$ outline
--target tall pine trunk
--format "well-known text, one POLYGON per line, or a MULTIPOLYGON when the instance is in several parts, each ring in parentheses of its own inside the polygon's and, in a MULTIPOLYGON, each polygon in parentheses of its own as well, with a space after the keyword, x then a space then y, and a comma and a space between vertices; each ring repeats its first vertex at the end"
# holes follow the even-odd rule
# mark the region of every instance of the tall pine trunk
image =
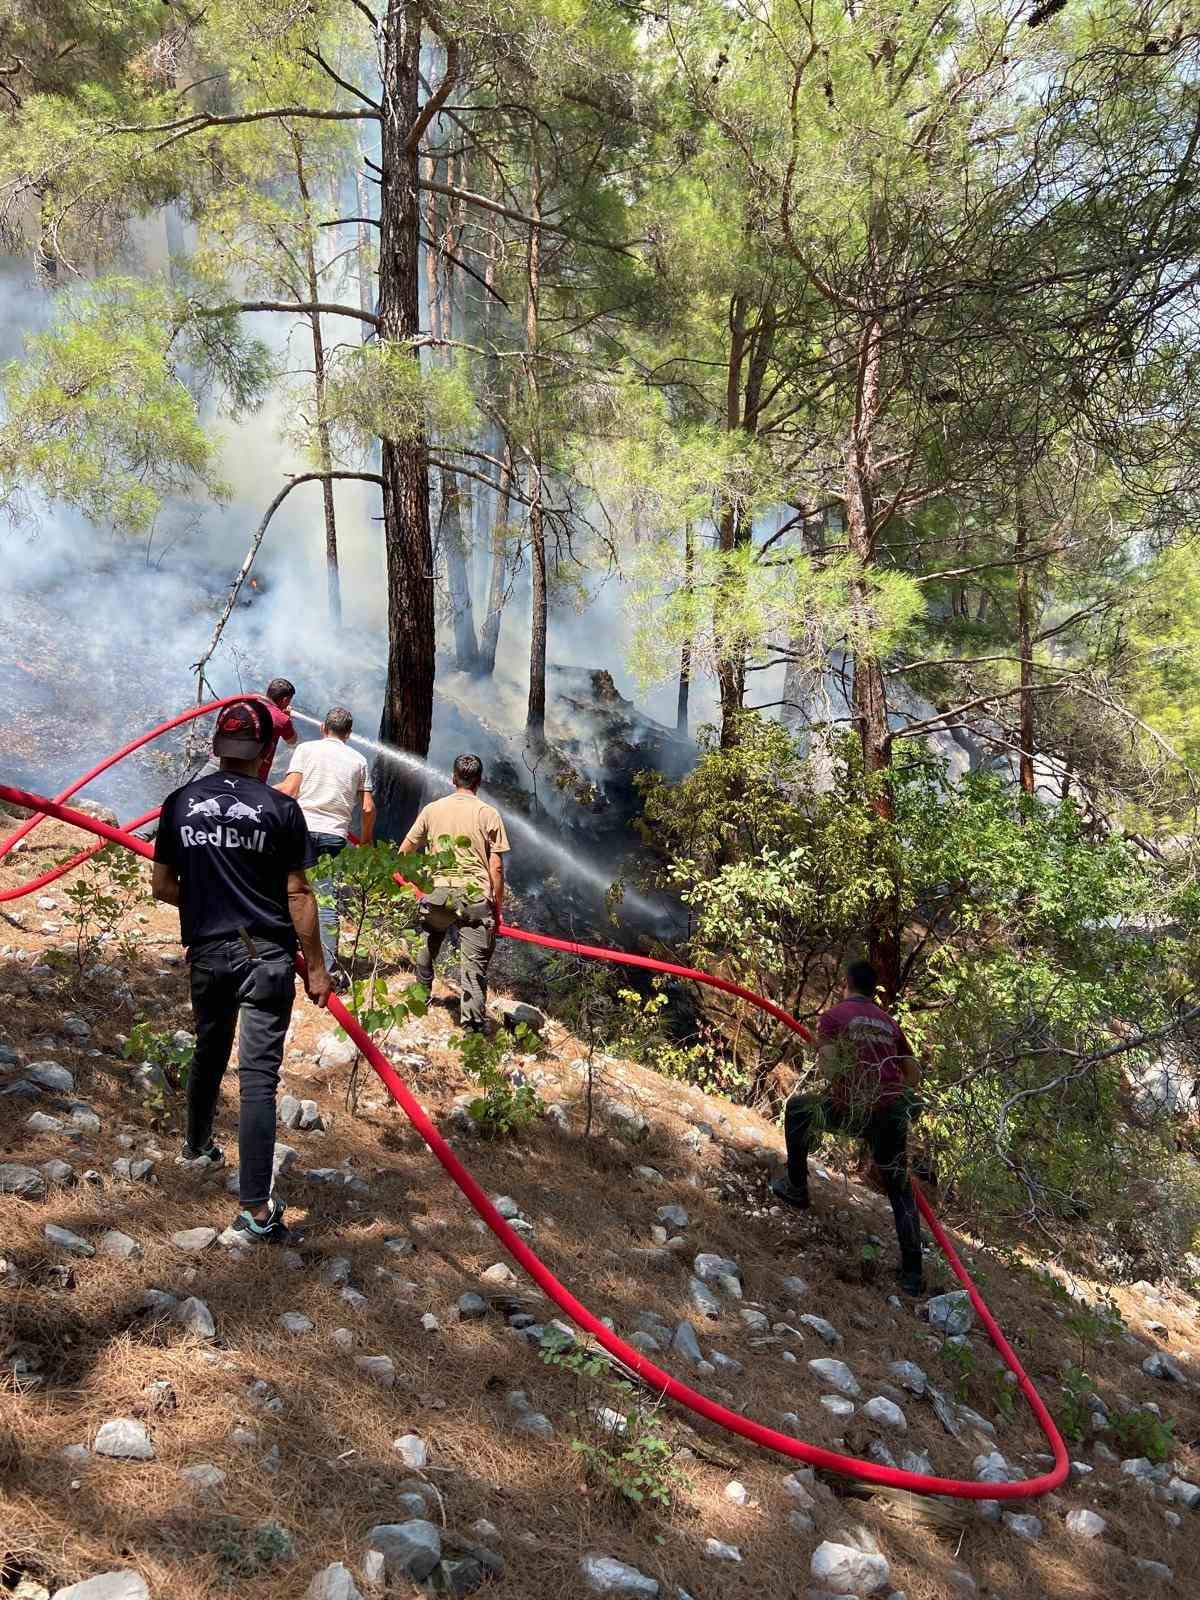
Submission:
MULTIPOLYGON (((444 560, 454 642, 455 664, 458 670, 473 675, 479 668, 466 540, 464 536, 462 510, 463 495, 458 474, 443 466, 439 472, 438 546, 444 560)), ((429 330, 434 341, 432 360, 447 361, 445 341, 454 337, 455 325, 454 265, 447 254, 445 267, 440 269, 439 253, 430 244, 425 253, 429 330)), ((453 224, 448 214, 441 236, 443 249, 449 250, 453 244, 453 224)), ((436 207, 431 194, 428 237, 432 242, 438 235, 436 207)), ((438 179, 437 161, 428 157, 427 169, 430 179, 438 179)), ((454 183, 453 161, 447 163, 447 182, 454 183)))
MULTIPOLYGON (((682 645, 678 683, 676 717, 676 732, 686 737, 689 725, 689 707, 692 655, 692 638, 690 629, 682 645)), ((693 589, 694 563, 694 525, 689 521, 685 526, 684 569, 684 590, 690 606, 693 589)))
MULTIPOLYGON (((486 610, 479 641, 479 672, 488 677, 494 673, 503 608, 507 597, 513 456, 511 439, 506 431, 503 440, 497 502, 493 508, 493 519, 491 528, 489 586, 486 610)), ((500 240, 499 232, 494 227, 489 234, 488 253, 484 271, 483 325, 485 346, 491 350, 491 338, 496 318, 496 303, 493 297, 500 240)), ((493 388, 500 389, 500 362, 493 352, 487 359, 493 388)), ((490 193, 497 200, 501 192, 499 175, 493 171, 490 180, 490 193)))
MULTIPOLYGON (((356 273, 360 309, 373 314, 375 310, 375 274, 372 256, 371 223, 368 219, 370 203, 365 170, 366 154, 360 146, 358 150, 355 178, 356 209, 359 220, 357 225, 356 273)), ((361 325, 361 340, 365 343, 370 335, 370 325, 364 321, 361 325)))
MULTIPOLYGON (((732 577, 727 568, 721 574, 717 583, 715 630, 718 647, 716 667, 721 714, 720 744, 724 748, 731 748, 737 740, 737 720, 744 703, 745 675, 744 652, 739 643, 724 634, 726 619, 734 613, 730 598, 732 577)), ((730 434, 742 426, 742 370, 747 344, 745 299, 739 295, 732 299, 730 309, 730 341, 726 380, 725 428, 730 434)), ((730 558, 749 535, 743 518, 732 500, 727 498, 722 506, 718 520, 718 550, 723 558, 730 558)))
MULTIPOLYGON (((833 715, 827 683, 827 663, 823 621, 816 603, 810 600, 805 603, 803 618, 789 642, 782 694, 781 722, 788 728, 803 727, 810 765, 819 784, 827 783, 832 773, 832 757, 828 727, 833 715), (820 731, 815 725, 822 722, 826 725, 820 731)), ((804 547, 812 557, 814 570, 820 571, 825 562, 825 524, 823 518, 816 520, 812 533, 806 530, 802 535, 804 547)))
MULTIPOLYGON (((851 586, 851 604, 854 620, 852 710, 861 745, 863 770, 871 809, 883 826, 877 840, 890 874, 892 843, 887 831, 894 825, 894 800, 890 777, 892 747, 883 667, 871 639, 873 616, 870 573, 875 561, 874 490, 874 435, 881 407, 882 328, 876 319, 868 317, 861 331, 857 354, 857 398, 848 451, 846 507, 848 547, 859 568, 851 586)), ((895 1000, 900 978, 899 894, 893 876, 892 885, 874 905, 868 929, 868 955, 879 976, 886 1004, 895 1000)))
POLYGON ((542 498, 542 460, 537 361, 539 296, 541 267, 540 172, 535 148, 532 164, 529 243, 527 260, 526 339, 527 384, 531 419, 529 498, 529 529, 531 572, 531 615, 529 685, 526 730, 527 741, 536 746, 544 742, 546 714, 547 581, 547 570, 542 498))
POLYGON ((1019 776, 1020 788, 1026 795, 1034 796, 1036 789, 1034 761, 1035 741, 1030 580, 1028 558, 1028 531, 1026 485, 1022 475, 1017 482, 1014 501, 1015 539, 1014 557, 1017 569, 1017 604, 1019 668, 1019 776))
MULTIPOLYGON (((740 611, 743 582, 731 559, 752 542, 753 524, 742 508, 727 497, 718 520, 718 548, 730 561, 717 587, 717 638, 721 641, 718 652, 717 673, 721 707, 721 745, 727 749, 737 742, 738 720, 744 704, 747 665, 744 639, 727 636, 721 640, 723 622, 740 611)), ((773 353, 778 313, 765 297, 752 328, 748 323, 748 306, 743 296, 733 297, 730 310, 730 345, 726 392, 726 430, 754 437, 760 428, 766 373, 773 353)))
MULTIPOLYGON (((422 757, 428 753, 432 724, 435 659, 434 584, 426 439, 421 436, 382 440, 381 472, 388 611, 388 664, 379 735, 384 741, 422 757)), ((419 360, 411 345, 419 332, 419 254, 420 220, 418 152, 405 146, 418 115, 421 8, 414 0, 389 0, 382 25, 379 293, 379 338, 382 344, 394 343, 413 361, 419 360)), ((406 827, 419 799, 422 783, 388 761, 379 762, 376 775, 376 797, 388 832, 406 827)))
POLYGON ((458 476, 444 467, 440 473, 439 490, 439 538, 446 564, 447 585, 452 614, 456 668, 462 672, 475 675, 481 669, 475 630, 473 602, 463 528, 462 505, 463 498, 458 476))
MULTIPOLYGON (((341 628, 342 612, 336 518, 332 473, 333 465, 330 430, 327 411, 327 365, 320 313, 315 311, 309 315, 312 342, 317 442, 320 471, 325 475, 321 483, 325 534, 325 551, 329 620, 334 631, 341 628)), ((303 157, 303 144, 298 134, 292 134, 298 188, 304 215, 303 245, 304 263, 310 304, 315 304, 321 299, 314 240, 315 223, 303 157)))

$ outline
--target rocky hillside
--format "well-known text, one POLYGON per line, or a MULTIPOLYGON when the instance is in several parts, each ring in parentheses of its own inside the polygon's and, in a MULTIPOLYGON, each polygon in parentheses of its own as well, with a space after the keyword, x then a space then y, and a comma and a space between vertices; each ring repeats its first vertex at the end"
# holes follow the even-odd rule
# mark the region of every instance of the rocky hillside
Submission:
MULTIPOLYGON (((76 954, 63 883, 0 925, 0 1179, 3 1185, 0 1593, 28 1600, 157 1600, 482 1592, 498 1600, 602 1594, 733 1600, 853 1593, 931 1600, 971 1594, 1073 1600, 1200 1593, 1200 1344, 1194 1299, 1149 1283, 1110 1291, 1115 1317, 1099 1310, 1104 1285, 1074 1280, 995 1241, 962 1240, 970 1264, 1041 1391, 1071 1427, 1074 1468, 1063 1491, 1030 1504, 908 1507, 864 1497, 621 1388, 607 1362, 546 1362, 556 1310, 517 1274, 369 1073, 352 1112, 346 1098, 352 1052, 301 998, 285 1062, 279 1189, 307 1236, 298 1251, 245 1253, 225 1241, 235 1208, 225 1173, 199 1182, 176 1167, 178 1099, 120 1048, 139 1014, 165 1032, 189 1027, 186 980, 170 914, 143 903, 129 914, 130 946, 76 954), (637 1471, 647 1498, 637 1506, 611 1486, 637 1471)), ((778 1131, 751 1115, 620 1060, 593 1061, 595 1126, 585 1133, 588 1069, 583 1048, 551 1020, 542 1053, 515 1063, 539 1091, 547 1113, 518 1140, 473 1139, 463 1104, 473 1091, 449 1045, 450 1016, 437 1008, 389 1042, 389 1052, 482 1181, 560 1277, 622 1333, 704 1391, 802 1439, 941 1474, 994 1479, 1031 1476, 1048 1464, 1041 1436, 961 1302, 933 1299, 954 1285, 931 1259, 931 1303, 913 1306, 890 1296, 891 1219, 882 1200, 833 1167, 821 1169, 813 1213, 799 1218, 766 1206, 765 1172, 779 1157, 778 1131)), ((62 852, 70 836, 47 829, 0 871, 0 887, 28 877, 62 852)), ((229 1083, 218 1131, 235 1158, 236 1084, 229 1083)))

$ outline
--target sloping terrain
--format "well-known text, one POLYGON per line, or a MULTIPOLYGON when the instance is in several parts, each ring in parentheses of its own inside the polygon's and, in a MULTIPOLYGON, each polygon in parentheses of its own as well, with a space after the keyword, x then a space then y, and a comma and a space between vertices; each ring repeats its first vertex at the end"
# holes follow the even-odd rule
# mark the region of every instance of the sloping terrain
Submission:
MULTIPOLYGON (((557 1312, 520 1277, 367 1070, 355 1114, 345 1105, 349 1067, 326 1018, 298 998, 282 1086, 311 1128, 288 1131, 280 1192, 307 1235, 299 1251, 241 1254, 218 1240, 236 1210, 223 1172, 199 1181, 176 1167, 178 1101, 157 1102, 119 1048, 139 1012, 167 1031, 191 1025, 173 914, 147 905, 135 912, 136 949, 129 959, 76 962, 59 883, 40 901, 17 902, 0 934, 0 1163, 34 1169, 33 1193, 0 1195, 4 1391, 0 1409, 0 1592, 35 1598, 100 1573, 137 1572, 154 1597, 299 1596, 338 1561, 365 1595, 385 1564, 389 1594, 422 1593, 405 1569, 459 1592, 549 1598, 603 1592, 730 1600, 801 1596, 831 1587, 809 1575, 814 1550, 831 1541, 876 1556, 869 1580, 918 1600, 975 1592, 1056 1600, 1200 1592, 1200 1510, 1200 1342, 1194 1301, 1176 1290, 1112 1289, 1124 1326, 1082 1314, 1052 1274, 968 1239, 963 1248, 983 1291, 1056 1414, 1068 1364, 1087 1367, 1090 1398, 1077 1404, 1076 1470, 1060 1494, 1009 1508, 1016 1521, 964 1504, 941 1527, 875 1499, 846 1499, 806 1471, 670 1409, 659 1420, 680 1474, 670 1510, 634 1509, 586 1472, 575 1439, 620 1450, 596 1411, 629 1408, 609 1378, 548 1365, 521 1322, 548 1323, 557 1312), (1154 1472, 1132 1441, 1152 1405, 1174 1426, 1174 1446, 1154 1472), (388 1561, 371 1558, 371 1529, 416 1521, 438 1532, 375 1537, 388 1561), (142 1458, 101 1453, 117 1418, 142 1458), (595 1566, 601 1554, 646 1576, 595 1566)), ((912 1305, 889 1299, 893 1236, 887 1204, 851 1178, 823 1168, 806 1217, 767 1207, 765 1177, 782 1147, 777 1130, 753 1115, 622 1061, 593 1061, 596 1119, 585 1135, 587 1052, 551 1022, 542 1055, 518 1063, 554 1110, 518 1140, 483 1142, 465 1132, 461 1102, 472 1090, 450 1045, 450 1016, 438 1008, 388 1042, 389 1053, 490 1193, 507 1196, 548 1265, 596 1312, 668 1349, 654 1359, 738 1409, 813 1442, 899 1462, 924 1454, 936 1473, 970 1478, 990 1469, 1030 1477, 1048 1465, 1043 1438, 976 1327, 955 1347, 912 1305), (711 1278, 705 1295, 692 1282, 700 1253, 730 1259, 738 1274, 711 1278), (848 1409, 810 1362, 833 1359, 850 1368, 848 1409), (689 1322, 707 1363, 687 1359, 689 1322)), ((76 843, 69 830, 47 827, 0 869, 0 887, 29 878, 76 843)), ((236 1083, 230 1075, 217 1132, 236 1161, 236 1083)), ((931 1257, 930 1294, 954 1287, 931 1257)), ((326 1573, 313 1595, 353 1595, 326 1573)), ((1072 1286, 1093 1302, 1105 1285, 1072 1286)))

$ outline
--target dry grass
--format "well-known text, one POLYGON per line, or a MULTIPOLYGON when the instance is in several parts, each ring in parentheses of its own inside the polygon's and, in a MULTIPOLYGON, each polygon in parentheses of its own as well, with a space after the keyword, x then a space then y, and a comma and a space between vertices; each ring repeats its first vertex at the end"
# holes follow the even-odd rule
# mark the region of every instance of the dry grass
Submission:
MULTIPOLYGON (((285 1088, 319 1102, 330 1132, 284 1134, 305 1167, 350 1164, 372 1189, 362 1202, 289 1174, 280 1189, 308 1233, 298 1268, 267 1252, 239 1264, 217 1249, 190 1258, 170 1242, 176 1229, 230 1221, 234 1206, 219 1177, 198 1185, 171 1164, 178 1134, 134 1100, 114 1039, 133 1019, 99 993, 73 986, 46 1006, 16 961, 1 959, 2 1038, 29 1060, 49 1056, 75 1068, 79 1095, 102 1116, 102 1134, 79 1139, 67 1159, 105 1174, 103 1184, 55 1191, 41 1204, 5 1198, 3 1253, 14 1270, 0 1297, 6 1344, 36 1358, 45 1382, 0 1404, 0 1556, 21 1557, 54 1584, 126 1564, 143 1571, 155 1596, 301 1596, 314 1569, 338 1558, 357 1569, 368 1527, 396 1517, 396 1496, 412 1477, 390 1445, 404 1431, 423 1435, 448 1534, 486 1516, 500 1528, 508 1575, 489 1590, 496 1598, 578 1594, 578 1556, 595 1549, 627 1560, 701 1600, 802 1596, 814 1545, 855 1522, 872 1528, 892 1563, 892 1583, 914 1600, 949 1597, 955 1563, 973 1573, 981 1591, 1089 1600, 1154 1592, 1132 1564, 1136 1555, 1169 1563, 1178 1595, 1200 1593, 1193 1513, 1174 1531, 1159 1506, 1110 1467, 1033 1507, 1047 1528, 1036 1546, 970 1516, 962 1530, 897 1519, 889 1506, 817 1492, 816 1533, 793 1533, 781 1481, 790 1465, 672 1412, 666 1426, 686 1458, 687 1486, 671 1516, 630 1515, 584 1483, 570 1446, 574 1380, 548 1367, 495 1316, 458 1325, 453 1304, 502 1254, 380 1090, 369 1083, 358 1118, 343 1111, 344 1074, 319 1071, 312 1050, 326 1023, 300 1000, 285 1065, 285 1088), (231 1576, 222 1563, 222 1517, 251 1525, 273 1516, 292 1533, 298 1556, 269 1574, 231 1576), (60 1453, 114 1415, 144 1416, 155 1440, 154 1462, 69 1464, 60 1453), (217 1319, 211 1348, 138 1310, 147 1287, 201 1295, 217 1319), (140 1261, 70 1260, 44 1241, 47 1222, 90 1236, 115 1226, 142 1243, 140 1261), (165 1151, 151 1185, 119 1185, 108 1178, 121 1135, 165 1151), (541 1444, 514 1436, 503 1396, 516 1387, 555 1420, 557 1439, 541 1444), (397 1384, 387 1392, 362 1379, 331 1334, 349 1328, 358 1353, 391 1355, 397 1384), (321 1277, 331 1256, 347 1255, 367 1304, 355 1311, 321 1277), (1061 1513, 1080 1504, 1097 1508, 1110 1524, 1102 1544, 1068 1536, 1061 1513), (226 1472, 225 1488, 207 1499, 185 1492, 178 1469, 207 1460, 226 1472), (96 1057, 57 1032, 67 1010, 90 1018, 96 1057), (709 1535, 740 1547, 741 1565, 714 1564, 702 1554, 709 1535), (276 1325, 285 1310, 307 1313, 316 1331, 288 1337, 276 1325), (175 1392, 175 1410, 155 1411, 149 1385, 166 1380, 175 1392), (755 1507, 739 1508, 723 1496, 733 1477, 749 1487, 755 1507), (50 1268, 71 1265, 74 1287, 56 1286, 50 1268), (237 1425, 256 1431, 251 1448, 230 1442, 237 1425), (409 1237, 414 1252, 396 1256, 384 1240, 409 1237), (282 1460, 274 1476, 261 1463, 273 1446, 282 1460), (443 1326, 426 1334, 419 1319, 430 1310, 443 1326)), ((575 1044, 554 1030, 542 1091, 571 1105, 572 1133, 540 1127, 519 1144, 465 1144, 468 1162, 488 1191, 512 1194, 536 1226, 535 1248, 580 1298, 628 1332, 637 1311, 655 1310, 671 1323, 689 1314, 686 1268, 695 1249, 733 1255, 742 1265, 746 1296, 783 1322, 811 1309, 834 1321, 846 1343, 831 1353, 812 1334, 756 1350, 729 1300, 721 1322, 698 1327, 702 1343, 745 1362, 745 1376, 710 1392, 765 1422, 796 1410, 810 1441, 865 1452, 872 1436, 855 1418, 847 1429, 823 1409, 805 1362, 830 1353, 845 1358, 871 1396, 895 1359, 911 1358, 948 1388, 937 1341, 912 1310, 887 1307, 886 1287, 862 1282, 861 1249, 873 1233, 892 1259, 891 1213, 867 1188, 838 1175, 815 1185, 816 1211, 801 1218, 768 1215, 756 1136, 777 1150, 778 1134, 755 1117, 628 1065, 608 1069, 607 1091, 638 1102, 656 1125, 647 1143, 632 1149, 602 1134, 582 1140, 575 1044), (689 1210, 689 1250, 672 1270, 630 1274, 629 1248, 649 1243, 656 1207, 670 1200, 689 1210), (779 1281, 797 1272, 811 1285, 805 1304, 789 1305, 779 1281), (720 1142, 686 1143, 697 1117, 716 1127, 720 1142), (632 1175, 643 1161, 659 1167, 667 1182, 651 1186, 632 1175)), ((1044 1394, 1057 1393, 1060 1366, 1077 1355, 1045 1290, 966 1241, 990 1301, 1044 1394)), ((1088 1360, 1099 1393, 1155 1401, 1176 1420, 1184 1476, 1200 1477, 1198 1392, 1145 1379, 1138 1351, 1115 1339, 1088 1360)), ((179 968, 160 976, 155 951, 173 951, 171 917, 155 908, 128 980, 157 1026, 188 1026, 185 981, 179 968)), ((1150 1307, 1128 1290, 1117 1295, 1129 1326, 1149 1347, 1196 1359, 1195 1303, 1181 1299, 1150 1307), (1166 1325, 1166 1336, 1144 1333, 1148 1318, 1166 1325)), ((437 1012, 399 1041, 429 1059, 409 1080, 436 1114, 466 1087, 445 1047, 449 1019, 437 1012)), ((892 1448, 927 1449, 939 1473, 967 1476, 986 1438, 950 1439, 925 1403, 906 1398, 909 1434, 892 1448)), ((38 1162, 63 1154, 64 1135, 27 1137, 28 1100, 0 1099, 0 1159, 38 1162)), ((996 1445, 1030 1475, 1043 1444, 1023 1406, 996 1445)), ((983 1414, 996 1415, 990 1348, 979 1334, 965 1398, 983 1414)), ((0 884, 30 876, 69 835, 45 840, 0 869, 0 884)), ((33 951, 55 941, 3 927, 0 942, 33 951)), ((220 1129, 231 1144, 237 1094, 230 1084, 220 1129)), ((17 907, 35 928, 44 916, 17 907)))

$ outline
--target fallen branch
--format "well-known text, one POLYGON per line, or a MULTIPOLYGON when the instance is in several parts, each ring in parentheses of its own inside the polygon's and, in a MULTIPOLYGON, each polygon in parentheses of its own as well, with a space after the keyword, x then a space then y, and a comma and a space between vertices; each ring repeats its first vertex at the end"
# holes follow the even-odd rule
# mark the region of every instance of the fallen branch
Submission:
POLYGON ((296 475, 288 480, 270 503, 256 530, 242 564, 233 582, 205 652, 190 669, 198 675, 198 704, 204 700, 204 674, 208 663, 214 654, 242 587, 251 570, 273 516, 284 500, 294 488, 306 482, 345 479, 373 482, 382 487, 383 479, 377 474, 365 472, 335 470, 327 472, 314 471, 296 475))

